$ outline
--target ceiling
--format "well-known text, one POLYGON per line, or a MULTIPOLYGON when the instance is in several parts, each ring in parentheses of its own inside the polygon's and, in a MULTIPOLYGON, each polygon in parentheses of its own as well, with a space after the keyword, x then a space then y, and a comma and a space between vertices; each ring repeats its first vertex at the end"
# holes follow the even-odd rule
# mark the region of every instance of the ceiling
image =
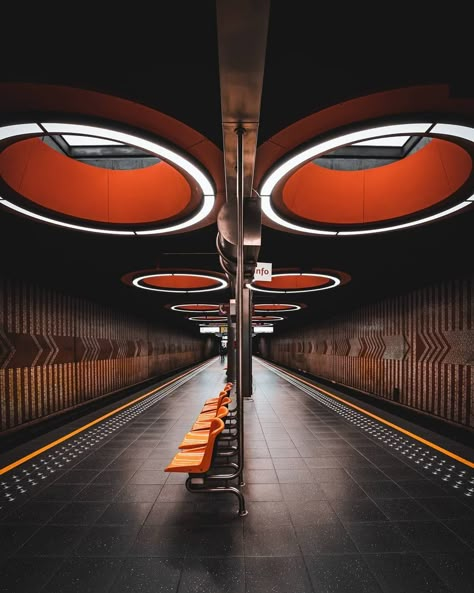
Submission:
MULTIPOLYGON (((215 181, 220 205, 225 201, 223 139, 216 3, 208 2, 175 2, 161 8, 152 23, 129 14, 115 15, 109 27, 83 31, 80 44, 69 31, 68 40, 54 35, 31 39, 33 51, 21 52, 18 43, 35 30, 32 18, 29 30, 5 32, 2 53, 9 56, 1 70, 0 123, 31 121, 44 114, 46 94, 62 96, 64 113, 78 111, 77 103, 71 107, 65 87, 119 99, 167 117, 170 143, 179 140, 179 125, 196 133, 208 151, 202 161, 215 181), (25 101, 17 103, 13 91, 26 83, 30 85, 25 101)), ((429 100, 417 109, 421 117, 453 117, 444 107, 461 109, 463 121, 474 124, 474 78, 462 62, 463 48, 435 43, 430 36, 410 41, 396 32, 391 37, 383 30, 375 28, 362 18, 353 29, 350 18, 338 28, 327 26, 339 16, 316 14, 307 9, 315 3, 270 3, 257 142, 256 179, 257 183, 273 163, 268 151, 278 145, 278 159, 318 136, 307 137, 307 128, 318 129, 321 114, 341 112, 334 120, 350 126, 353 103, 367 97, 374 110, 383 93, 420 87, 447 97, 434 108, 429 100), (278 141, 288 142, 283 149, 278 141)), ((183 314, 171 310, 167 305, 183 302, 225 302, 231 297, 229 291, 179 295, 138 289, 123 282, 123 277, 135 271, 195 269, 223 273, 216 248, 217 210, 199 227, 173 234, 132 237, 101 235, 71 230, 32 220, 4 208, 0 210, 1 270, 10 275, 39 282, 153 320, 166 320, 186 327, 183 314)), ((254 293, 254 302, 302 302, 306 308, 287 314, 278 329, 329 317, 391 294, 398 294, 442 279, 459 277, 472 271, 474 206, 428 224, 386 233, 342 237, 299 234, 278 229, 263 219, 258 261, 272 263, 274 271, 289 269, 297 271, 337 270, 351 279, 333 290, 291 295, 254 293)), ((60 116, 60 101, 49 113, 60 116)), ((432 23, 441 25, 442 16, 432 23)), ((70 22, 63 14, 62 23, 70 22)))

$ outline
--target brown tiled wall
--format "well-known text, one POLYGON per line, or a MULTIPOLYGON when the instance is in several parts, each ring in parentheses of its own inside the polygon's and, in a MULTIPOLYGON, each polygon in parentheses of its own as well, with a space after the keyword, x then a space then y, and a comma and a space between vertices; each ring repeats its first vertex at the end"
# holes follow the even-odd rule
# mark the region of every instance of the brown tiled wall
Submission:
POLYGON ((323 324, 306 326, 278 337, 266 337, 259 342, 262 356, 296 369, 301 369, 318 376, 389 399, 394 400, 398 389, 400 403, 462 425, 474 427, 474 276, 437 284, 357 309, 343 316, 329 320, 323 324))
POLYGON ((37 285, 0 277, 0 431, 4 431, 107 394, 139 382, 197 362, 210 356, 210 342, 158 327, 153 327, 90 302, 62 294, 37 285))

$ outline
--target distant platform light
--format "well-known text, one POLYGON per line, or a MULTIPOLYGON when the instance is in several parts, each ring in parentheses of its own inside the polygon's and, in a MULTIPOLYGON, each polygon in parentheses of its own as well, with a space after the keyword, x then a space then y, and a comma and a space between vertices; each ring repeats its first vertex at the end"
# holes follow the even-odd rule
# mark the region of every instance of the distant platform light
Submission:
POLYGON ((170 308, 171 310, 190 313, 218 312, 220 305, 218 304, 206 304, 184 304, 172 305, 170 308))

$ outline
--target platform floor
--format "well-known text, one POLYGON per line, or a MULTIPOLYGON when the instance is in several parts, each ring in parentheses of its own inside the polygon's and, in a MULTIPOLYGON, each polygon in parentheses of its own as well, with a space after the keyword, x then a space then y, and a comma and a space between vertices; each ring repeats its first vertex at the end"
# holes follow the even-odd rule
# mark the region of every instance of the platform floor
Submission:
MULTIPOLYGON (((163 472, 207 398, 216 396, 225 383, 224 363, 216 359, 173 389, 167 388, 81 431, 81 426, 125 403, 121 402, 0 455, 0 468, 79 428, 79 432, 0 476, 0 592, 5 593, 131 592, 136 593, 472 593, 474 585, 474 470, 466 464, 321 393, 308 393, 255 358, 254 365, 254 394, 245 404, 245 494, 248 516, 239 517, 236 498, 230 494, 189 494, 183 483, 187 476, 163 472)), ((474 451, 420 431, 447 449, 474 459, 474 451)))

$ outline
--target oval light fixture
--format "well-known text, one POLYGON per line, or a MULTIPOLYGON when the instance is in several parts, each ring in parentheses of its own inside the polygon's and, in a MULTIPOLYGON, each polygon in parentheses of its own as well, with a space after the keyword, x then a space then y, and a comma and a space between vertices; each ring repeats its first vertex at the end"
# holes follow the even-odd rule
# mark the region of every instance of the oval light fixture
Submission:
POLYGON ((136 287, 142 289, 161 292, 182 293, 197 293, 206 292, 224 289, 228 286, 228 282, 224 279, 214 275, 187 273, 152 273, 136 277, 132 280, 132 284, 136 287), (188 278, 189 284, 185 283, 188 278))
POLYGON ((298 293, 319 291, 334 288, 341 284, 341 280, 336 276, 323 273, 280 273, 272 275, 272 282, 262 283, 254 282, 246 284, 247 287, 255 291, 270 293, 298 293), (270 284, 278 285, 279 289, 265 288, 260 287, 264 284, 270 284), (285 288, 285 279, 287 282, 287 288, 285 288), (275 278, 277 281, 273 282, 275 278), (304 287, 298 287, 304 285, 304 287))
POLYGON ((94 140, 101 139, 111 143, 133 146, 159 158, 175 166, 185 172, 198 186, 202 195, 199 210, 184 220, 153 228, 145 228, 132 225, 128 228, 122 224, 120 229, 101 225, 81 224, 43 214, 16 203, 0 195, 0 205, 15 211, 23 215, 48 223, 72 229, 95 233, 118 235, 130 235, 135 236, 173 233, 193 226, 206 218, 210 214, 215 203, 215 192, 212 184, 206 173, 197 166, 189 159, 175 150, 156 142, 148 140, 139 136, 104 127, 79 124, 48 122, 29 122, 0 127, 0 141, 8 140, 10 145, 18 141, 36 137, 67 135, 79 137, 89 137, 94 140))
MULTIPOLYGON (((272 202, 272 194, 279 183, 291 173, 295 172, 299 167, 314 159, 346 146, 365 143, 391 137, 422 136, 435 139, 441 139, 457 144, 472 143, 471 154, 474 154, 474 129, 468 126, 444 123, 424 122, 388 125, 362 129, 313 144, 279 163, 262 182, 258 195, 261 199, 262 213, 278 227, 305 234, 337 236, 345 236, 378 233, 397 230, 424 224, 452 214, 473 204, 474 196, 470 191, 468 196, 460 197, 458 202, 435 212, 431 209, 428 215, 424 208, 412 212, 409 217, 398 218, 393 224, 361 224, 360 228, 348 229, 348 225, 330 224, 331 229, 306 225, 286 218, 283 214, 276 211, 272 202), (414 217, 418 211, 419 218, 414 217)), ((315 220, 316 226, 319 221, 315 220)), ((391 219, 387 217, 386 222, 391 219)))
POLYGON ((219 304, 209 304, 202 303, 198 304, 182 304, 174 305, 170 306, 170 309, 176 311, 189 313, 193 313, 218 312, 219 310, 219 304))
POLYGON ((254 304, 254 313, 263 312, 274 313, 295 311, 302 309, 301 305, 295 304, 281 304, 266 303, 262 304, 254 304))

